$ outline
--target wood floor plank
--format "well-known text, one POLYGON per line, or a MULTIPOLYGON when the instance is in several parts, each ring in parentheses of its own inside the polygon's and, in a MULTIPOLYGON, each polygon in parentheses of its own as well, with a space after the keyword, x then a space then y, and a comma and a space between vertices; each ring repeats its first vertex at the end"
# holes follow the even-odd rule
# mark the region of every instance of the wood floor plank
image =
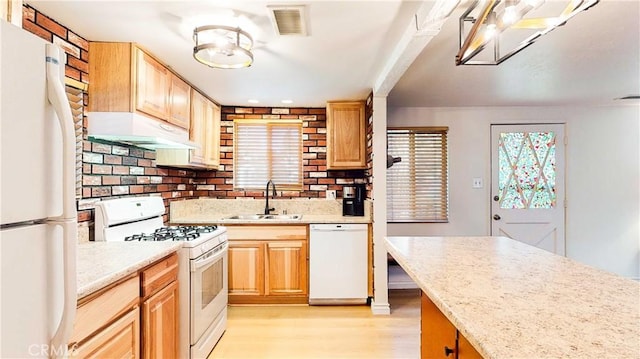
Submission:
POLYGON ((229 306, 227 330, 208 359, 236 359, 306 358, 313 359, 336 358, 389 358, 408 359, 419 358, 420 334, 420 290, 392 290, 389 295, 391 310, 391 316, 373 316, 369 306, 229 306))

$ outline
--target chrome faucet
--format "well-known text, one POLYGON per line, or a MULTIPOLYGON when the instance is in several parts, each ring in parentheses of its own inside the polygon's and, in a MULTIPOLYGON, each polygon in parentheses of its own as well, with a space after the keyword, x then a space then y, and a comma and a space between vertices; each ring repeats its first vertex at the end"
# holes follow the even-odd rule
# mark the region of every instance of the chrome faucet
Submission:
POLYGON ((265 215, 269 215, 271 211, 275 210, 275 208, 270 208, 269 205, 269 186, 271 183, 272 187, 272 193, 273 197, 277 196, 276 187, 274 182, 270 179, 267 183, 265 191, 265 195, 266 201, 264 213, 265 215))

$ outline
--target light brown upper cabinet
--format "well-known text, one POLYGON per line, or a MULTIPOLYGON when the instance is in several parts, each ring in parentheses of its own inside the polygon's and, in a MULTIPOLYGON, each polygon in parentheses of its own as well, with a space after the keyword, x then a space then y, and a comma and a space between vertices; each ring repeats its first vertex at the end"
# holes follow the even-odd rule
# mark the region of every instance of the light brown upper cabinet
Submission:
POLYGON ((190 125, 191 116, 190 115, 190 105, 192 89, 190 85, 172 73, 169 88, 169 114, 168 121, 180 127, 188 129, 190 125))
POLYGON ((193 149, 156 149, 156 164, 166 166, 200 169, 217 169, 220 162, 220 125, 221 111, 219 106, 196 90, 192 90, 190 103, 191 107, 190 114, 191 114, 190 125, 189 139, 199 146, 193 149))
POLYGON ((366 168, 366 141, 365 108, 364 101, 359 101, 339 102, 327 102, 327 169, 331 170, 354 169, 362 169, 366 168))
POLYGON ((190 123, 190 97, 191 87, 165 66, 143 50, 131 43, 90 42, 89 61, 91 79, 89 86, 89 112, 139 112, 176 125, 188 130, 190 123))
POLYGON ((192 162, 199 163, 211 167, 217 167, 219 164, 219 149, 220 127, 220 111, 219 107, 207 98, 195 91, 192 98, 193 102, 193 107, 192 128, 190 134, 190 139, 201 147, 192 150, 192 162))

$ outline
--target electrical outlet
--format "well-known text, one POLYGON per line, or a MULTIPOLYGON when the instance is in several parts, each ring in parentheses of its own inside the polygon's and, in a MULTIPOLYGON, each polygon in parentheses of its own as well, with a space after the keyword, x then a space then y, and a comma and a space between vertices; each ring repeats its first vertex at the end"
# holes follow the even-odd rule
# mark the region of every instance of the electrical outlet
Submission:
POLYGON ((473 188, 478 189, 483 188, 483 183, 482 178, 473 178, 472 187, 473 188))
POLYGON ((327 190, 326 193, 326 199, 336 199, 336 190, 327 190))

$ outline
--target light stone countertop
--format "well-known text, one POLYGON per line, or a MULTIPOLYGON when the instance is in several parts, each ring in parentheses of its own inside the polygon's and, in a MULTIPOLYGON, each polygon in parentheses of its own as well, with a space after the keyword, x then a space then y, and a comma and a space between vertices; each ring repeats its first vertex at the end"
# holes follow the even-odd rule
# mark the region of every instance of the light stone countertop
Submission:
POLYGON ((79 244, 77 250, 77 286, 78 300, 112 283, 129 275, 178 250, 183 246, 181 242, 167 241, 169 242, 140 242, 136 243, 126 242, 91 242, 79 244))
POLYGON ((388 237, 385 241, 388 251, 484 358, 640 358, 640 283, 615 275, 504 237, 388 237))
POLYGON ((342 216, 342 200, 310 199, 270 199, 270 207, 275 208, 274 214, 280 214, 286 211, 289 215, 300 214, 303 218, 296 220, 250 220, 246 219, 240 220, 231 220, 226 218, 234 215, 257 214, 264 212, 265 200, 248 198, 234 199, 222 199, 202 198, 196 199, 170 202, 170 224, 259 224, 264 225, 326 223, 372 223, 372 204, 370 200, 365 201, 365 216, 342 216))

